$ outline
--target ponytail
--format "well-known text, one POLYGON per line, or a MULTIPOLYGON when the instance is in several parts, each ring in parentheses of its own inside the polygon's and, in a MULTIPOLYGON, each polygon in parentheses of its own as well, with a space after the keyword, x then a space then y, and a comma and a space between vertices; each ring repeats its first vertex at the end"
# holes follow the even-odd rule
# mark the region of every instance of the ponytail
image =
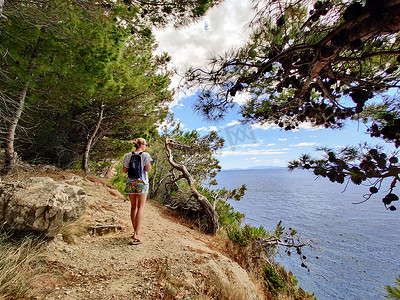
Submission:
POLYGON ((142 138, 136 138, 133 142, 133 144, 136 150, 137 149, 143 144, 146 144, 146 140, 142 138))

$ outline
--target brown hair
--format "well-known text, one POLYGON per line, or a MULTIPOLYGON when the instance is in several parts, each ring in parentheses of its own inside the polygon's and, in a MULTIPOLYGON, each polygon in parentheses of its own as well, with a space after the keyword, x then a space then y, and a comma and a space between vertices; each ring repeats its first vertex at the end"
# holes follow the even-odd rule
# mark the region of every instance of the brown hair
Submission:
POLYGON ((146 140, 143 138, 138 138, 133 141, 133 142, 135 149, 138 149, 142 144, 146 144, 146 140))

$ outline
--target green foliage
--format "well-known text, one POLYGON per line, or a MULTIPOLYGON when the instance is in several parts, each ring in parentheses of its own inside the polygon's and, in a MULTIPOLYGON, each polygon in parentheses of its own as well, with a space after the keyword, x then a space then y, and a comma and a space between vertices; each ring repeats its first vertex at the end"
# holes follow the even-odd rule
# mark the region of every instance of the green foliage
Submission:
POLYGON ((244 214, 234 211, 234 208, 225 200, 219 199, 217 202, 216 206, 216 210, 218 213, 220 217, 220 222, 223 227, 226 228, 234 227, 241 224, 244 218, 244 214))
MULTIPOLYGON (((120 157, 128 152, 134 151, 133 150, 132 140, 125 140, 117 138, 109 137, 105 136, 96 142, 100 145, 94 147, 92 151, 92 155, 93 159, 97 159, 102 160, 105 158, 116 157, 120 157)), ((142 134, 135 135, 135 139, 137 137, 146 136, 146 132, 142 134)))
POLYGON ((248 224, 247 223, 244 227, 234 226, 233 226, 226 228, 226 229, 228 236, 232 242, 241 246, 246 247, 246 246, 260 238, 266 237, 267 233, 263 227, 261 226, 258 228, 252 226, 248 224))
POLYGON ((6 1, 2 12, 5 17, 0 19, 0 31, 2 38, 0 49, 1 59, 0 86, 2 103, 6 103, 0 114, 0 141, 4 142, 8 123, 17 114, 14 105, 24 86, 29 86, 22 118, 21 127, 30 129, 17 131, 16 149, 25 159, 56 164, 61 167, 68 167, 81 159, 83 148, 92 151, 94 161, 104 159, 104 152, 110 157, 119 157, 122 149, 111 150, 115 140, 128 140, 141 133, 155 131, 156 124, 162 122, 168 113, 168 104, 172 99, 172 93, 168 90, 170 74, 165 67, 170 58, 165 53, 160 56, 153 55, 156 44, 152 34, 152 25, 165 25, 171 21, 188 22, 203 15, 207 9, 219 2, 214 0, 196 1, 175 1, 159 4, 134 1, 83 2, 79 1, 44 0, 39 3, 26 0, 6 1), (102 108, 102 118, 100 119, 100 108, 102 108))
POLYGON ((286 227, 282 227, 282 221, 280 220, 277 225, 276 230, 275 228, 275 233, 274 235, 278 238, 280 238, 284 232, 285 228, 286 227))
POLYGON ((275 296, 281 291, 282 291, 285 286, 284 282, 282 280, 279 275, 275 270, 270 264, 264 264, 263 273, 264 283, 268 290, 275 296))
MULTIPOLYGON (((7 120, 15 114, 12 103, 17 98, 25 83, 30 82, 26 100, 26 108, 23 113, 21 125, 30 131, 18 131, 16 147, 25 159, 53 163, 62 167, 69 166, 80 159, 91 134, 95 135, 89 146, 93 148, 94 160, 102 160, 106 151, 109 158, 118 156, 124 149, 114 148, 116 140, 128 140, 140 133, 154 131, 156 122, 161 122, 168 114, 167 104, 172 98, 168 88, 170 74, 164 69, 168 56, 164 54, 158 58, 152 54, 156 46, 150 27, 136 24, 131 10, 121 10, 118 3, 108 8, 106 15, 103 7, 92 4, 84 8, 76 1, 45 1, 41 4, 23 0, 12 2, 6 1, 3 13, 8 17, 0 20, 2 39, 0 50, 2 54, 0 87, 4 92, 3 96, 10 98, 9 110, 1 114, 2 121, 0 126, 7 126, 7 120), (102 106, 103 112, 100 127, 94 131, 99 118, 99 111, 102 106), (141 29, 132 33, 130 27, 136 25, 141 29), (131 20, 123 26, 118 20, 131 20)), ((1 135, 6 131, 0 128, 1 135)), ((3 142, 6 137, 0 136, 3 142)))
POLYGON ((303 155, 299 160, 293 160, 289 162, 289 169, 304 169, 312 171, 314 175, 328 178, 331 182, 344 183, 346 179, 357 185, 364 185, 369 186, 369 193, 363 197, 367 200, 381 189, 384 181, 391 180, 390 187, 386 194, 382 199, 384 206, 389 210, 395 211, 397 208, 392 203, 399 200, 398 196, 394 193, 394 189, 399 180, 400 169, 398 167, 398 159, 395 154, 385 154, 380 147, 374 148, 364 144, 359 146, 359 149, 352 147, 346 147, 340 150, 334 150, 327 148, 320 148, 325 154, 325 158, 314 158, 309 155, 303 155))
POLYGON ((311 299, 315 300, 316 299, 314 295, 304 291, 301 287, 298 286, 298 282, 296 278, 291 271, 287 272, 282 266, 268 263, 263 264, 263 272, 264 284, 273 297, 275 297, 279 294, 284 293, 291 296, 296 300, 311 299))
MULTIPOLYGON (((159 135, 154 133, 149 151, 153 159, 153 168, 154 172, 150 181, 150 197, 157 198, 162 202, 167 202, 172 201, 169 196, 170 192, 176 191, 177 187, 171 172, 171 167, 168 161, 164 143, 167 138, 170 138, 177 142, 172 145, 173 156, 176 162, 185 166, 197 185, 200 186, 202 182, 215 177, 217 173, 221 168, 217 159, 212 156, 223 146, 224 140, 219 137, 215 131, 202 137, 197 131, 183 132, 177 124, 171 118, 166 121, 171 126, 159 135)), ((191 194, 188 192, 182 194, 181 201, 186 201, 185 197, 191 194)))
POLYGON ((265 2, 257 1, 258 13, 256 18, 252 23, 252 34, 249 42, 236 52, 213 60, 208 70, 191 70, 188 75, 189 81, 194 81, 204 87, 204 92, 200 98, 197 108, 208 117, 221 117, 231 105, 231 100, 238 93, 249 92, 252 99, 242 107, 243 117, 249 121, 274 122, 286 130, 294 129, 303 122, 337 128, 342 126, 342 121, 362 111, 367 101, 373 97, 374 93, 381 93, 396 85, 399 74, 398 69, 397 54, 399 27, 394 28, 389 32, 383 29, 382 24, 374 23, 373 29, 370 25, 373 20, 379 19, 387 24, 396 24, 396 6, 390 3, 363 1, 311 1, 310 3, 269 0, 265 2), (354 5, 358 6, 356 16, 364 15, 355 22, 347 18, 350 10, 354 9, 354 5), (204 71, 210 75, 204 77, 204 71), (368 32, 367 37, 363 34, 368 32))
POLYGON ((387 295, 385 295, 385 298, 394 299, 400 299, 400 275, 396 278, 395 282, 396 286, 389 286, 389 285, 385 287, 387 292, 387 295))
MULTIPOLYGON (((215 205, 215 208, 219 216, 220 225, 224 228, 229 228, 236 227, 240 226, 245 216, 241 213, 235 211, 232 205, 230 205, 228 201, 231 200, 239 201, 244 195, 246 188, 245 184, 239 188, 231 190, 227 190, 226 188, 216 189, 212 189, 203 185, 199 185, 197 189, 201 194, 207 198, 212 205, 215 205)), ((216 182, 215 178, 210 182, 216 182)))
POLYGON ((175 0, 173 1, 169 0, 160 2, 160 1, 151 0, 149 1, 139 1, 135 2, 138 6, 140 11, 141 17, 144 21, 156 26, 162 27, 169 23, 177 27, 183 26, 204 16, 207 10, 215 5, 219 4, 222 0, 175 0))
POLYGON ((126 179, 127 175, 122 171, 122 161, 116 165, 114 167, 116 172, 112 179, 110 181, 111 184, 115 187, 122 193, 124 193, 124 191, 126 184, 126 179))

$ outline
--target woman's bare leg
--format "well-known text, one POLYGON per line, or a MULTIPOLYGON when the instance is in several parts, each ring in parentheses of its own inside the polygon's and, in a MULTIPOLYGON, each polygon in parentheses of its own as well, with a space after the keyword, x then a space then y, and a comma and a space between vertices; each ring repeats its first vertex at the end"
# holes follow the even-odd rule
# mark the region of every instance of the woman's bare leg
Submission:
POLYGON ((131 203, 131 213, 130 211, 131 220, 134 231, 136 233, 135 226, 136 221, 135 221, 138 209, 138 201, 137 196, 139 195, 133 194, 129 194, 129 198, 131 203))
POLYGON ((144 209, 146 201, 147 195, 148 194, 140 194, 135 196, 137 196, 137 204, 136 208, 137 208, 135 217, 134 218, 134 234, 133 238, 141 242, 140 235, 140 230, 143 217, 144 209))

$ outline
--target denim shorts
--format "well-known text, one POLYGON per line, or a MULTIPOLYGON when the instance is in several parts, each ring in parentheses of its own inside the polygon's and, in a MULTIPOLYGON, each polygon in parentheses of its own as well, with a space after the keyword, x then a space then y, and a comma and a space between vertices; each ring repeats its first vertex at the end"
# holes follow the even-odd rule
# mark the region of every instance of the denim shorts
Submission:
POLYGON ((125 193, 128 194, 147 194, 149 189, 149 185, 145 183, 140 179, 137 179, 133 181, 128 181, 125 188, 125 193))

